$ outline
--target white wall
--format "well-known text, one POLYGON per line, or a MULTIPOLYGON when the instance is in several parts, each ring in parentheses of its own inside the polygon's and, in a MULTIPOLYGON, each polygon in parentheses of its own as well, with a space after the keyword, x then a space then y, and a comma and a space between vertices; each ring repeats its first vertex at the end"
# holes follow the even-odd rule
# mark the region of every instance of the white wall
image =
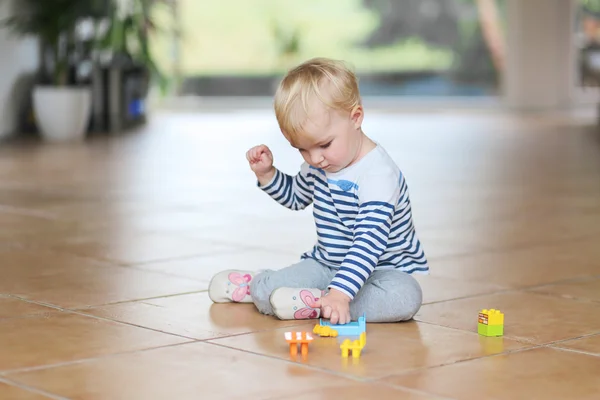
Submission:
MULTIPOLYGON (((36 39, 29 38, 25 39, 14 35, 7 28, 1 27, 0 33, 0 138, 4 138, 14 133, 18 123, 18 107, 24 95, 22 91, 16 90, 15 86, 23 73, 29 73, 34 72, 37 68, 39 60, 38 48, 36 39)), ((10 16, 13 8, 13 2, 0 1, 0 20, 10 16)))
POLYGON ((575 61, 574 52, 573 30, 574 0, 507 0, 507 62, 504 77, 504 94, 507 105, 512 108, 522 110, 532 110, 557 109, 571 106, 574 102, 574 65, 575 61))

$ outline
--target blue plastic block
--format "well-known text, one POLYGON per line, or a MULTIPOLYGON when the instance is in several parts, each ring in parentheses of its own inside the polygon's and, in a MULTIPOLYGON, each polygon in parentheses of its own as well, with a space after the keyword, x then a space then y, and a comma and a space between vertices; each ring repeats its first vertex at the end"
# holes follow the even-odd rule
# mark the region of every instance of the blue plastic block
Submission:
POLYGON ((358 321, 354 322, 350 322, 342 325, 338 324, 332 324, 328 321, 324 321, 320 318, 320 326, 329 326, 337 331, 339 336, 359 336, 366 331, 366 315, 362 315, 364 316, 359 317, 358 321))

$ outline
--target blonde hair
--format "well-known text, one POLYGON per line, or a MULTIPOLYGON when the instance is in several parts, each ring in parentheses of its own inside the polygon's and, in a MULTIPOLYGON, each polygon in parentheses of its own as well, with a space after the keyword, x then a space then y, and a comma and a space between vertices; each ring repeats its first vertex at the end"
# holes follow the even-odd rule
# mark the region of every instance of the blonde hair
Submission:
POLYGON ((350 112, 361 103, 357 77, 351 69, 342 61, 325 58, 313 58, 301 64, 288 72, 279 85, 274 97, 274 106, 276 118, 283 133, 293 142, 303 131, 303 127, 314 105, 313 100, 317 100, 323 105, 331 109, 350 112))

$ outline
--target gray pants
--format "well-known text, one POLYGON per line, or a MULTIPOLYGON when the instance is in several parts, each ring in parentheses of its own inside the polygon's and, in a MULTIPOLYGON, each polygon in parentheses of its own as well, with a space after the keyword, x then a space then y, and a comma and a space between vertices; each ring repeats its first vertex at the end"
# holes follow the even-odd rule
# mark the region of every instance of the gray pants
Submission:
MULTIPOLYGON (((393 269, 375 270, 350 304, 350 313, 353 321, 365 313, 367 322, 394 322, 410 320, 418 311, 422 303, 422 292, 419 284, 411 275, 393 269)), ((276 289, 282 287, 302 288, 326 290, 337 270, 323 265, 313 259, 306 259, 280 270, 270 270, 262 271, 253 278, 250 284, 253 302, 261 313, 268 315, 274 315, 269 299, 272 292, 276 289)))

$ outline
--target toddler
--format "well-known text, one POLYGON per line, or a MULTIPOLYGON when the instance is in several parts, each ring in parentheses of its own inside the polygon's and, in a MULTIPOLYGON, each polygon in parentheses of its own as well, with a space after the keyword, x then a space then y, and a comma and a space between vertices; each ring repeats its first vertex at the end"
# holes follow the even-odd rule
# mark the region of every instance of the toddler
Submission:
POLYGON ((250 166, 257 178, 258 187, 280 204, 293 210, 301 210, 312 204, 318 239, 313 248, 301 255, 299 262, 279 270, 250 271, 228 270, 214 275, 209 287, 209 295, 213 302, 253 302, 261 313, 284 319, 299 319, 328 318, 332 324, 345 324, 365 314, 367 322, 393 322, 410 320, 420 308, 422 301, 421 288, 411 273, 430 273, 427 261, 413 224, 407 183, 397 165, 382 147, 365 135, 361 127, 364 116, 356 76, 342 62, 318 57, 308 61, 289 71, 280 84, 274 98, 275 114, 282 133, 292 146, 298 150, 305 160, 296 176, 286 174, 273 166, 273 155, 266 145, 255 146, 246 153, 250 166))

